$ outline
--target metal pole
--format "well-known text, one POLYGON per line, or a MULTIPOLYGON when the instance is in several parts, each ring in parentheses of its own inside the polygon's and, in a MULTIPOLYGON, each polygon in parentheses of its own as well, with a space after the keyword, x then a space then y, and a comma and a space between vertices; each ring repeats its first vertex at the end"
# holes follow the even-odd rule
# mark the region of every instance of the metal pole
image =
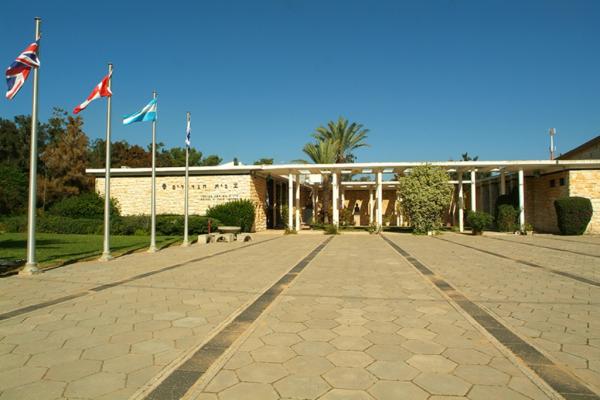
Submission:
MULTIPOLYGON (((108 261, 112 259, 110 251, 110 178, 111 156, 111 102, 112 96, 107 96, 107 110, 106 133, 106 140, 105 147, 106 145, 105 166, 105 189, 104 193, 105 197, 104 218, 104 231, 103 252, 99 260, 102 261, 108 261)), ((111 88, 112 75, 113 67, 112 63, 108 63, 108 71, 109 75, 108 86, 109 92, 111 88)))
MULTIPOLYGON (((157 252, 156 243, 156 118, 152 123, 152 159, 151 198, 151 242, 149 247, 148 252, 157 252)), ((153 99, 157 99, 157 95, 156 91, 153 91, 153 99)))
POLYGON ((550 160, 554 160, 555 156, 555 149, 554 142, 555 128, 551 128, 549 132, 550 136, 550 160))
MULTIPOLYGON (((188 224, 189 202, 189 147, 186 143, 186 165, 185 170, 184 207, 184 237, 183 241, 182 246, 185 247, 189 246, 188 229, 188 224)), ((187 125, 189 125, 191 121, 191 117, 190 112, 187 112, 187 125)))
MULTIPOLYGON (((37 266, 36 257, 36 239, 35 235, 36 227, 36 211, 37 207, 36 203, 37 185, 37 143, 38 139, 37 134, 38 112, 38 90, 39 68, 34 67, 33 76, 33 93, 32 106, 31 129, 30 158, 29 194, 28 215, 28 228, 27 251, 27 261, 24 267, 19 273, 23 275, 32 275, 42 272, 37 266)), ((41 18, 35 17, 35 40, 40 40, 40 34, 41 18)), ((40 49, 38 46, 38 58, 40 49)))

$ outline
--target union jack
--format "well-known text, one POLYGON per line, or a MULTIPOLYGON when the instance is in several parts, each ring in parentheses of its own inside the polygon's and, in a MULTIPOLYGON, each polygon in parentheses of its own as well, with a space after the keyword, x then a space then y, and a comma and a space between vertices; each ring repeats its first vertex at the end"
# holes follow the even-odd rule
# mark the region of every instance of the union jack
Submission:
POLYGON ((25 82, 32 68, 38 68, 40 65, 40 61, 37 54, 39 47, 39 39, 26 48, 6 70, 6 76, 8 88, 5 96, 9 99, 13 99, 25 82))

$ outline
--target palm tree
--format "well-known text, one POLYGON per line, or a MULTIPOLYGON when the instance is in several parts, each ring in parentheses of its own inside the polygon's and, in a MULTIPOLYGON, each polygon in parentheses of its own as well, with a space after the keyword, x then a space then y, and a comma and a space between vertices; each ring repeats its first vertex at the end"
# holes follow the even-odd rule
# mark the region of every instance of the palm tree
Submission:
MULTIPOLYGON (((336 163, 338 144, 332 140, 328 139, 322 141, 318 141, 314 143, 308 143, 304 146, 303 151, 310 159, 314 164, 327 164, 336 163)), ((329 223, 329 217, 328 213, 329 207, 329 190, 323 190, 322 209, 324 223, 329 223)), ((329 175, 322 175, 322 184, 323 188, 329 187, 329 175)), ((309 163, 307 160, 296 160, 294 162, 309 163)))
POLYGON ((362 124, 351 123, 346 119, 340 116, 337 122, 331 121, 327 124, 327 127, 321 126, 316 129, 312 136, 319 142, 324 142, 329 141, 336 146, 334 163, 338 163, 353 162, 355 158, 353 151, 359 148, 369 146, 365 141, 369 129, 364 129, 362 124))

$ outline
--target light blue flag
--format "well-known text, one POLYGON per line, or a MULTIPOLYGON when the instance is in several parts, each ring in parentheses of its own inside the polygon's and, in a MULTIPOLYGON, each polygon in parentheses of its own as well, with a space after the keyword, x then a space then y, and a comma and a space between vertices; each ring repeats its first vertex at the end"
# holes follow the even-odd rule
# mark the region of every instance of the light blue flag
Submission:
POLYGON ((153 99, 140 111, 123 117, 123 124, 128 125, 135 122, 149 122, 157 120, 157 99, 153 99))

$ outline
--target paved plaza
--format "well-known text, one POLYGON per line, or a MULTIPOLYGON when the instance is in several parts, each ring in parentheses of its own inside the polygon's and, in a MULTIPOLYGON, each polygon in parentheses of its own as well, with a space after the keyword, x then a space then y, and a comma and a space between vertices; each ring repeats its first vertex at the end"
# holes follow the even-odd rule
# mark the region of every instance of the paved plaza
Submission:
POLYGON ((341 399, 483 399, 600 399, 600 236, 564 237, 536 234, 533 238, 489 233, 482 237, 448 233, 433 238, 393 233, 378 235, 347 233, 335 237, 312 233, 284 236, 277 233, 259 233, 250 243, 220 243, 186 248, 172 247, 155 254, 136 253, 106 263, 86 262, 58 268, 33 277, 11 277, 0 280, 0 399, 194 399, 198 400, 341 399))

